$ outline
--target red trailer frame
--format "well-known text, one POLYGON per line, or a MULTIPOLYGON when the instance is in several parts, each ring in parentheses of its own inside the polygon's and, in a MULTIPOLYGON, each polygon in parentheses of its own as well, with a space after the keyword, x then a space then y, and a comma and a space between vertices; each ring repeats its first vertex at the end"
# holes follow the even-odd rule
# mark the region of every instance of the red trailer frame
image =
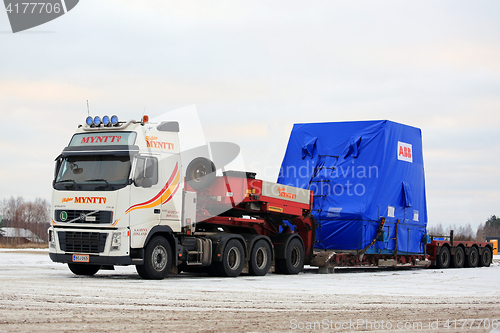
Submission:
MULTIPOLYGON (((309 264, 312 258, 316 235, 315 234, 316 224, 314 218, 311 214, 313 197, 310 191, 308 203, 297 202, 293 197, 278 198, 265 195, 263 188, 263 181, 255 178, 255 174, 247 172, 225 172, 223 176, 217 178, 209 188, 197 191, 198 196, 197 211, 197 229, 202 229, 208 225, 229 228, 244 228, 251 232, 273 238, 285 234, 298 234, 303 244, 305 255, 305 264, 309 264), (287 220, 289 224, 282 222, 287 220)), ((281 245, 279 237, 272 241, 275 247, 281 245)), ((189 184, 185 187, 189 192, 189 184)))
POLYGON ((449 238, 449 240, 436 240, 431 236, 431 242, 427 246, 427 252, 429 255, 432 266, 440 268, 446 268, 450 267, 454 268, 471 267, 489 267, 492 261, 493 243, 489 242, 458 241, 454 240, 453 231, 451 231, 449 236, 438 236, 441 238, 449 238))

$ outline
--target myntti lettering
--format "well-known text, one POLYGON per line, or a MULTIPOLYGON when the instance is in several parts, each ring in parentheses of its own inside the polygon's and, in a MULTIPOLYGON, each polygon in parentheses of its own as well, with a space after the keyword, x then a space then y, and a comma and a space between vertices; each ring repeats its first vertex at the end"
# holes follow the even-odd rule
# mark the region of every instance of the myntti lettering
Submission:
POLYGON ((108 143, 119 143, 122 137, 118 136, 111 135, 109 136, 91 136, 83 137, 81 143, 81 144, 108 143))
POLYGON ((149 148, 157 148, 169 150, 173 150, 174 148, 174 144, 172 143, 166 142, 162 142, 158 141, 157 142, 158 138, 157 136, 146 136, 146 141, 148 149, 149 148))
POLYGON ((75 197, 74 200, 75 203, 88 204, 106 204, 107 198, 105 197, 75 197))
POLYGON ((412 163, 413 161, 413 156, 412 145, 407 143, 399 142, 398 140, 398 150, 397 152, 398 156, 398 160, 400 160, 412 163))
POLYGON ((284 187, 279 187, 278 189, 279 197, 282 197, 290 199, 296 199, 296 194, 286 192, 286 188, 284 187))

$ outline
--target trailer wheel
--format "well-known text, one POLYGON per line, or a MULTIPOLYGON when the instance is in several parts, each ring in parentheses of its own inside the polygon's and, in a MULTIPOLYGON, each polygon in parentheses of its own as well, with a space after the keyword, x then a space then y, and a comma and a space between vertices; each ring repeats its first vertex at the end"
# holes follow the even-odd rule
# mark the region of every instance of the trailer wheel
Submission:
POLYGON ((263 276, 267 274, 270 268, 271 264, 271 248, 268 242, 262 239, 255 243, 252 249, 250 257, 249 270, 250 275, 259 276, 263 276))
POLYGON ((470 251, 468 256, 466 256, 465 265, 465 267, 476 267, 478 266, 479 258, 478 250, 474 247, 471 247, 470 251))
POLYGON ((304 249, 302 244, 300 240, 294 237, 289 243, 286 250, 286 259, 276 259, 277 272, 284 274, 297 274, 302 271, 304 264, 304 249))
POLYGON ((77 275, 93 276, 94 275, 99 271, 100 267, 100 265, 94 265, 78 264, 68 263, 68 266, 71 271, 72 272, 77 275))
POLYGON ((201 190, 207 188, 211 186, 215 180, 216 174, 216 168, 213 162, 208 159, 202 157, 198 157, 191 161, 188 166, 186 170, 186 179, 189 186, 195 190, 201 190))
POLYGON ((455 250, 455 254, 456 255, 452 256, 451 266, 455 268, 461 268, 464 266, 465 256, 464 251, 462 247, 457 247, 455 250))
POLYGON ((479 266, 482 267, 489 267, 491 263, 492 257, 492 253, 490 249, 491 248, 486 247, 485 249, 484 247, 483 253, 480 258, 479 261, 479 266))
POLYGON ((436 263, 438 268, 448 268, 450 264, 450 252, 447 246, 442 246, 439 254, 436 259, 436 263))
POLYGON ((228 241, 224 249, 223 254, 222 261, 214 263, 215 268, 219 276, 230 277, 235 277, 239 276, 242 271, 244 267, 244 259, 245 255, 243 247, 241 243, 237 239, 233 239, 228 241))
POLYGON ((164 237, 156 236, 150 240, 146 247, 145 251, 144 264, 136 266, 136 270, 141 277, 145 279, 152 279, 159 280, 165 278, 168 274, 170 270, 172 261, 172 254, 170 244, 164 237))

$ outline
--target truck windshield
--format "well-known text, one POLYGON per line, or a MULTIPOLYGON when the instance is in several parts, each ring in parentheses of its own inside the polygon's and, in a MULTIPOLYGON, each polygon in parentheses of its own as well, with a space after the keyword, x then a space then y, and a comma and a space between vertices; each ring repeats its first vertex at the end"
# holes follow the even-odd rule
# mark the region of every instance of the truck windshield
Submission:
POLYGON ((57 189, 73 190, 77 189, 86 190, 115 190, 123 187, 127 185, 131 168, 130 156, 98 155, 86 155, 82 156, 67 156, 62 159, 61 164, 53 186, 57 189))

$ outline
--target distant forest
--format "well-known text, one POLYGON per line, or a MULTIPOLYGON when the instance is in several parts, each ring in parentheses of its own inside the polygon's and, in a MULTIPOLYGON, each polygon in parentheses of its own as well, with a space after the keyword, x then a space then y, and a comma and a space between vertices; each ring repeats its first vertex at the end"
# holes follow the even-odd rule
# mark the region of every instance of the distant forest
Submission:
POLYGON ((500 218, 493 215, 485 222, 480 224, 475 232, 471 227, 470 223, 463 226, 452 225, 444 229, 441 223, 435 226, 430 226, 426 229, 429 235, 438 236, 444 236, 449 235, 451 230, 454 230, 454 240, 475 241, 486 241, 486 237, 500 237, 500 218))
MULTIPOLYGON (((1 228, 10 227, 29 230, 39 238, 45 242, 47 242, 47 230, 50 225, 50 203, 45 199, 37 198, 33 201, 25 201, 23 197, 21 196, 15 198, 5 199, 0 202, 0 214, 2 218, 0 226, 0 240, 3 233, 1 228)), ((15 246, 23 241, 20 239, 12 239, 9 244, 15 246)))

